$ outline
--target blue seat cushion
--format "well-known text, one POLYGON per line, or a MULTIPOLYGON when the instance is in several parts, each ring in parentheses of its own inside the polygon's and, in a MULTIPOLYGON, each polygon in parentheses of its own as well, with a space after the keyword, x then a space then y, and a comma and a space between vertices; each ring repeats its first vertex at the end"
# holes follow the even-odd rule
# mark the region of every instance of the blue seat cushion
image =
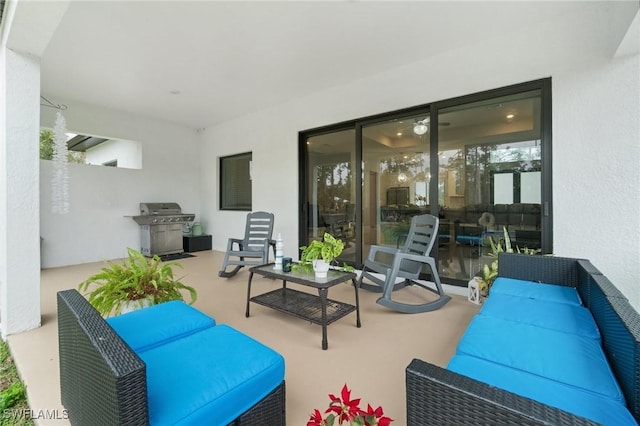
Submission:
POLYGON ((502 277, 498 277, 491 286, 490 295, 497 293, 506 294, 534 299, 538 299, 561 303, 565 303, 577 305, 583 305, 576 289, 572 287, 514 279, 502 277))
POLYGON ((140 353, 168 342, 216 325, 214 319, 182 301, 170 301, 105 319, 116 332, 136 353, 140 353))
POLYGON ((456 236, 456 241, 462 244, 473 246, 482 246, 483 242, 482 237, 478 236, 460 235, 461 236, 456 236))
POLYGON ((623 394, 611 370, 601 346, 597 340, 522 323, 477 314, 470 323, 457 348, 457 354, 473 356, 535 375, 547 378, 603 395, 624 403, 623 394))
POLYGON ((552 302, 546 300, 523 297, 497 292, 491 292, 478 314, 539 326, 545 328, 600 340, 600 333, 591 313, 587 308, 571 304, 552 302))
POLYGON ((146 351, 139 355, 147 366, 148 407, 151 425, 227 425, 262 399, 283 382, 285 371, 284 358, 272 349, 244 334, 226 325, 217 325, 146 351))
POLYGON ((485 383, 543 403, 586 418, 605 425, 616 426, 637 425, 630 412, 622 402, 605 396, 572 386, 482 359, 466 355, 455 355, 449 363, 447 369, 485 383))

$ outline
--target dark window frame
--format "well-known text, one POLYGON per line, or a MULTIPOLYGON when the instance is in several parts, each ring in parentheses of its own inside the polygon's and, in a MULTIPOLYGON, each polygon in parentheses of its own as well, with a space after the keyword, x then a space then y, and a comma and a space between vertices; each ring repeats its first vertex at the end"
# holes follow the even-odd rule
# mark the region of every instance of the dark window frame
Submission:
MULTIPOLYGON (((362 159, 362 128, 367 125, 409 115, 429 114, 431 122, 430 142, 431 166, 433 170, 438 170, 438 114, 441 109, 533 90, 539 90, 541 97, 541 129, 542 153, 541 168, 542 176, 541 201, 542 215, 541 220, 542 236, 542 246, 545 253, 553 253, 553 163, 552 149, 553 145, 552 130, 552 81, 549 77, 469 94, 369 116, 357 118, 325 126, 298 131, 299 182, 298 189, 300 200, 306 200, 305 192, 307 184, 306 142, 308 138, 352 128, 355 132, 356 146, 356 198, 357 202, 356 217, 356 259, 361 258, 361 221, 360 214, 362 194, 362 183, 360 166, 362 159)), ((299 214, 299 240, 301 245, 307 244, 307 216, 306 203, 301 203, 299 214)), ((429 199, 438 200, 438 185, 430 185, 429 199)), ((433 202, 431 214, 439 215, 439 206, 433 202)), ((452 283, 458 285, 466 285, 466 282, 452 283)), ((356 267, 363 266, 356 263, 356 267)))
POLYGON ((251 173, 252 151, 227 156, 219 157, 219 209, 230 211, 252 211, 252 178, 251 173), (238 165, 245 164, 242 160, 248 159, 246 171, 237 169, 238 165), (232 195, 229 191, 235 191, 232 195))

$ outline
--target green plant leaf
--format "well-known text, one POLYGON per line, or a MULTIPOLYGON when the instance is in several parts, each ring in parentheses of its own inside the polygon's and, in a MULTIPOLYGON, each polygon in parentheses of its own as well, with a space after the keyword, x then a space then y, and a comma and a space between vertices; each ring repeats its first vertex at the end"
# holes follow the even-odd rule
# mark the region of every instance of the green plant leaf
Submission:
POLYGON ((181 264, 174 262, 163 263, 156 254, 151 258, 145 258, 138 250, 127 248, 128 257, 120 264, 110 261, 105 262, 108 266, 101 269, 101 271, 79 284, 78 288, 88 296, 88 300, 104 317, 113 314, 119 314, 126 303, 133 302, 139 306, 143 306, 143 301, 148 299, 151 304, 157 304, 172 300, 184 300, 183 291, 189 295, 189 303, 193 304, 197 298, 196 290, 192 287, 186 285, 174 277, 173 267, 183 268, 181 264))

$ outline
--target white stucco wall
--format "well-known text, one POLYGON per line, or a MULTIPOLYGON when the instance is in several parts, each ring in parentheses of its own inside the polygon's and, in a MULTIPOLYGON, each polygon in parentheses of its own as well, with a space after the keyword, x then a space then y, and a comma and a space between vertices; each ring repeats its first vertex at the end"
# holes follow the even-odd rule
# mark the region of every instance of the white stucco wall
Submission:
POLYGON ((142 166, 142 149, 141 144, 135 141, 123 140, 116 140, 110 139, 86 151, 86 164, 101 165, 117 159, 117 168, 123 168, 140 169, 142 166))
MULTIPOLYGON (((102 108, 56 97, 56 102, 65 104, 69 107, 64 113, 68 129, 78 133, 94 135, 108 135, 112 137, 137 141, 141 143, 143 168, 139 170, 86 165, 69 164, 70 213, 65 215, 53 214, 51 208, 51 183, 52 162, 40 159, 40 221, 41 235, 44 239, 42 262, 44 268, 126 257, 126 247, 140 248, 139 227, 132 219, 124 216, 139 214, 139 202, 178 202, 184 212, 199 214, 199 164, 197 158, 198 137, 195 130, 126 113, 102 108)), ((41 125, 51 127, 55 120, 56 109, 41 107, 41 125)))
POLYGON ((1 330, 3 339, 9 334, 28 330, 40 325, 40 307, 34 300, 39 300, 40 289, 39 258, 32 253, 38 253, 38 195, 32 190, 38 183, 37 161, 38 149, 37 143, 38 127, 31 117, 38 116, 38 103, 40 68, 37 58, 11 51, 0 45, 0 77, 4 83, 0 89, 0 123, 0 225, 0 284, 1 330))
POLYGON ((552 77, 553 97, 553 154, 554 250, 556 255, 588 258, 620 288, 636 307, 640 309, 640 291, 636 281, 640 275, 640 81, 640 60, 638 55, 612 59, 620 39, 621 29, 611 25, 611 10, 607 4, 596 4, 571 18, 560 16, 555 20, 445 53, 389 72, 366 78, 209 128, 202 134, 201 191, 202 219, 214 237, 214 249, 223 251, 228 238, 243 235, 245 212, 218 211, 217 157, 247 151, 253 151, 253 209, 275 212, 275 233, 281 232, 285 242, 285 255, 297 257, 298 196, 298 131, 546 77, 552 77))

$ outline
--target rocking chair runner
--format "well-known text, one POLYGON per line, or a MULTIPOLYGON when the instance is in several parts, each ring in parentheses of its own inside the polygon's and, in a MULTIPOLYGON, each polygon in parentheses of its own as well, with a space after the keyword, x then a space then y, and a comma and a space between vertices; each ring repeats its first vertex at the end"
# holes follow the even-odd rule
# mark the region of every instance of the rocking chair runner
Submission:
POLYGON ((269 253, 269 247, 271 246, 275 255, 275 246, 276 242, 272 239, 272 235, 274 223, 274 214, 260 211, 247 214, 244 239, 229 238, 223 265, 218 275, 226 278, 234 276, 242 267, 247 266, 261 265, 268 263, 269 253), (233 269, 227 272, 226 268, 231 265, 237 265, 233 269))
POLYGON ((367 290, 384 293, 376 302, 396 311, 406 313, 415 313, 426 312, 438 309, 447 303, 452 298, 444 293, 436 267, 435 260, 429 254, 434 243, 437 239, 437 234, 439 219, 431 215, 421 215, 412 217, 411 225, 404 245, 400 249, 375 245, 371 247, 368 258, 365 262, 362 272, 357 282, 358 286, 367 290), (405 303, 392 300, 392 292, 411 284, 418 286, 435 293, 440 296, 436 300, 420 304, 405 303), (435 286, 435 290, 423 283, 415 281, 419 276, 424 264, 429 265, 435 286), (392 261, 387 263, 379 259, 378 253, 394 256, 392 261), (385 275, 383 280, 376 276, 372 272, 385 275), (367 284, 362 282, 366 278, 376 284, 367 284), (396 278, 405 278, 402 282, 396 283, 396 278))

